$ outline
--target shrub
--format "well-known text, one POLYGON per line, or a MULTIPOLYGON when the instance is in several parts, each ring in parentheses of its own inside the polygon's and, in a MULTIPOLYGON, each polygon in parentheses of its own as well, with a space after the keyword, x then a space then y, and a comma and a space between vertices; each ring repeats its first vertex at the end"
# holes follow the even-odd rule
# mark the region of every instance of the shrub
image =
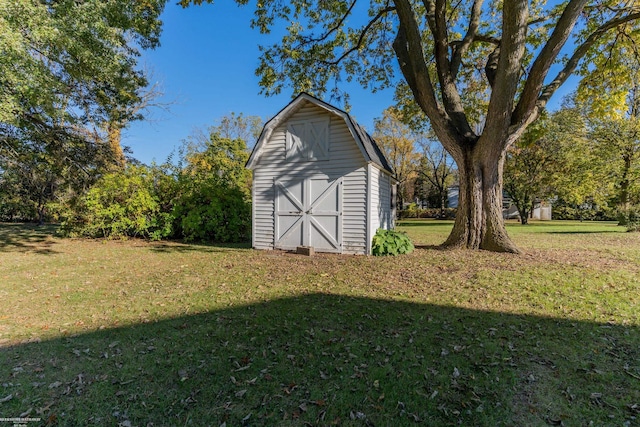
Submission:
POLYGON ((593 220, 598 221, 609 221, 616 220, 616 215, 614 210, 606 207, 597 207, 584 209, 584 208, 567 205, 558 203, 553 205, 552 210, 553 219, 562 220, 578 220, 582 221, 585 220, 589 221, 593 220))
POLYGON ((169 213, 161 211, 161 203, 154 186, 154 174, 149 167, 130 165, 123 171, 107 174, 96 183, 79 202, 72 216, 62 223, 62 232, 68 235, 79 235, 89 237, 141 237, 158 240, 171 235, 173 218, 169 213))
POLYGON ((416 203, 412 203, 407 206, 405 210, 402 211, 405 216, 406 214, 405 218, 419 218, 420 213, 420 209, 416 203))
POLYGON ((222 185, 212 180, 207 181, 200 181, 196 184, 192 185, 190 189, 177 200, 172 214, 176 220, 175 224, 178 231, 186 241, 205 241, 221 243, 235 243, 249 241, 251 226, 251 206, 245 199, 245 194, 241 189, 222 185))
POLYGON ((378 229, 372 240, 372 254, 376 256, 394 255, 406 254, 410 253, 414 250, 414 246, 406 233, 389 230, 378 229))
POLYGON ((418 218, 450 219, 454 219, 456 214, 457 208, 446 208, 441 212, 441 208, 420 208, 415 204, 410 204, 406 209, 399 211, 399 219, 418 218))
POLYGON ((627 231, 640 231, 640 206, 632 206, 631 208, 618 211, 618 217, 619 225, 626 227, 627 231))

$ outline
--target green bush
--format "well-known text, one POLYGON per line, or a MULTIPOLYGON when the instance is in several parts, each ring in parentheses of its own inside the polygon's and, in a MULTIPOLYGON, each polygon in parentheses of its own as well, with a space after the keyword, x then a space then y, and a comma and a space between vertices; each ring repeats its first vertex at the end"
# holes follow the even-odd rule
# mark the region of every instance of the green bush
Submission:
POLYGON ((552 210, 553 219, 558 220, 603 221, 612 221, 617 219, 615 210, 604 206, 601 207, 585 208, 569 205, 561 202, 553 205, 552 210))
POLYGON ((626 227, 627 231, 640 231, 640 206, 632 206, 631 208, 623 210, 618 211, 618 217, 619 225, 626 227))
POLYGON ((419 208, 415 203, 411 203, 406 209, 399 211, 399 219, 418 218, 424 218, 447 219, 454 219, 456 215, 457 209, 455 208, 445 208, 441 213, 441 209, 437 208, 419 208))
POLYGON ((170 236, 172 232, 173 217, 167 212, 163 212, 161 208, 161 202, 153 183, 157 180, 153 169, 145 166, 130 165, 125 170, 108 174, 101 178, 87 193, 79 202, 72 216, 63 221, 62 226, 63 233, 70 235, 77 235, 89 237, 104 237, 111 238, 140 237, 158 240, 170 236))
POLYGON ((372 240, 372 254, 376 256, 397 255, 410 253, 414 250, 414 246, 406 233, 389 230, 378 229, 372 240))
POLYGON ((193 183, 190 189, 177 200, 172 214, 176 220, 176 228, 180 235, 187 241, 205 241, 221 243, 231 243, 244 242, 250 240, 251 222, 251 206, 245 199, 245 194, 241 189, 222 185, 212 180, 193 183))
POLYGON ((198 241, 224 243, 248 241, 250 237, 251 223, 251 208, 245 192, 240 188, 220 182, 215 176, 206 178, 183 171, 177 172, 166 166, 140 166, 130 165, 125 170, 108 174, 99 180, 75 206, 71 215, 62 224, 61 231, 64 235, 114 238, 139 237, 155 240, 170 238, 183 238, 187 241, 198 241))

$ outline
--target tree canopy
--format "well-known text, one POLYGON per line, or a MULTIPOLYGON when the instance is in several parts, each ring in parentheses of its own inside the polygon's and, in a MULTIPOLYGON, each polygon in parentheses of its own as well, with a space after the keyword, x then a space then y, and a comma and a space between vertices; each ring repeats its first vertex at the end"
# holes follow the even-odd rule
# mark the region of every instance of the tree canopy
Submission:
POLYGON ((580 84, 576 94, 576 98, 589 122, 597 156, 606 161, 608 173, 606 178, 613 182, 616 190, 615 201, 619 208, 625 210, 632 205, 640 202, 640 189, 637 181, 640 176, 640 53, 633 47, 624 42, 621 47, 606 55, 612 68, 607 72, 591 72, 580 84))
MULTIPOLYGON (((158 46, 162 22, 159 17, 166 0, 127 1, 123 0, 0 0, 0 190, 4 201, 19 198, 33 203, 41 222, 45 215, 45 206, 86 190, 109 165, 124 163, 124 155, 120 146, 119 130, 129 121, 142 118, 141 106, 147 105, 155 89, 148 90, 146 75, 137 62, 142 49, 158 46), (109 141, 116 141, 117 147, 110 147, 109 141)), ((22 219, 33 217, 28 208, 19 214, 22 219)), ((10 211, 6 217, 14 217, 10 211)))
POLYGON ((145 76, 138 66, 140 49, 158 46, 162 22, 159 17, 166 0, 128 1, 76 0, 0 0, 0 140, 0 144, 5 145, 11 140, 30 141, 45 133, 64 133, 87 139, 86 135, 100 130, 103 124, 112 121, 138 118, 131 107, 141 101, 141 89, 148 85, 145 76))
MULTIPOLYGON (((354 79, 373 90, 406 83, 415 104, 428 119, 435 134, 457 163, 460 176, 460 203, 453 230, 445 245, 450 246, 519 252, 508 236, 502 218, 502 171, 505 152, 537 118, 555 92, 573 73, 607 66, 605 47, 618 46, 621 39, 637 41, 640 8, 635 2, 572 0, 563 3, 517 0, 506 2, 467 0, 452 2, 444 0, 372 0, 365 2, 350 0, 262 0, 256 4, 252 25, 264 34, 283 25, 287 30, 279 43, 261 47, 262 53, 257 71, 265 94, 275 94, 288 87, 320 94, 330 90, 339 93, 335 82, 354 79), (470 114, 469 108, 484 107, 481 113, 470 114)), ((182 0, 181 5, 200 4, 204 0, 182 0)), ((248 0, 237 0, 237 4, 247 4, 248 0)))
POLYGON ((398 206, 402 207, 404 202, 409 201, 413 198, 413 183, 416 177, 416 172, 419 156, 415 149, 417 141, 417 136, 401 119, 401 113, 396 109, 391 107, 383 110, 383 116, 375 120, 375 132, 373 136, 384 152, 387 158, 390 162, 395 172, 398 183, 398 206))

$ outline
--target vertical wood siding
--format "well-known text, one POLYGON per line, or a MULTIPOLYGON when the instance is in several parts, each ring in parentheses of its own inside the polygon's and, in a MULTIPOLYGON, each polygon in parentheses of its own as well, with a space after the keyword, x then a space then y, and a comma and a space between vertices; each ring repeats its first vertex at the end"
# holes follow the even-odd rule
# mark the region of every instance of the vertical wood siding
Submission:
POLYGON ((273 131, 269 140, 265 141, 262 154, 258 161, 254 170, 253 187, 253 244, 256 249, 273 249, 275 221, 274 208, 275 193, 274 180, 285 182, 297 180, 312 176, 326 176, 330 179, 343 178, 343 212, 342 221, 343 253, 365 253, 369 242, 366 242, 366 174, 367 166, 358 147, 352 137, 344 120, 327 112, 311 103, 306 102, 292 116, 273 131), (329 160, 305 161, 286 161, 286 126, 301 124, 322 117, 330 117, 329 134, 329 160))

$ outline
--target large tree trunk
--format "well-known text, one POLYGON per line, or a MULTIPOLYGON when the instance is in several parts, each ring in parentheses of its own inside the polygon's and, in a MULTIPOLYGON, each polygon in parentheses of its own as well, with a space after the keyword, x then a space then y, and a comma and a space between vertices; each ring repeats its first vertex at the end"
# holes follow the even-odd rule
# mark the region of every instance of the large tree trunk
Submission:
POLYGON ((448 247, 458 247, 472 249, 483 249, 492 251, 516 253, 520 252, 507 234, 502 213, 502 176, 504 161, 504 154, 497 156, 484 145, 484 150, 476 145, 472 147, 463 150, 463 161, 458 161, 459 177, 460 182, 459 203, 453 230, 443 246, 448 247))

